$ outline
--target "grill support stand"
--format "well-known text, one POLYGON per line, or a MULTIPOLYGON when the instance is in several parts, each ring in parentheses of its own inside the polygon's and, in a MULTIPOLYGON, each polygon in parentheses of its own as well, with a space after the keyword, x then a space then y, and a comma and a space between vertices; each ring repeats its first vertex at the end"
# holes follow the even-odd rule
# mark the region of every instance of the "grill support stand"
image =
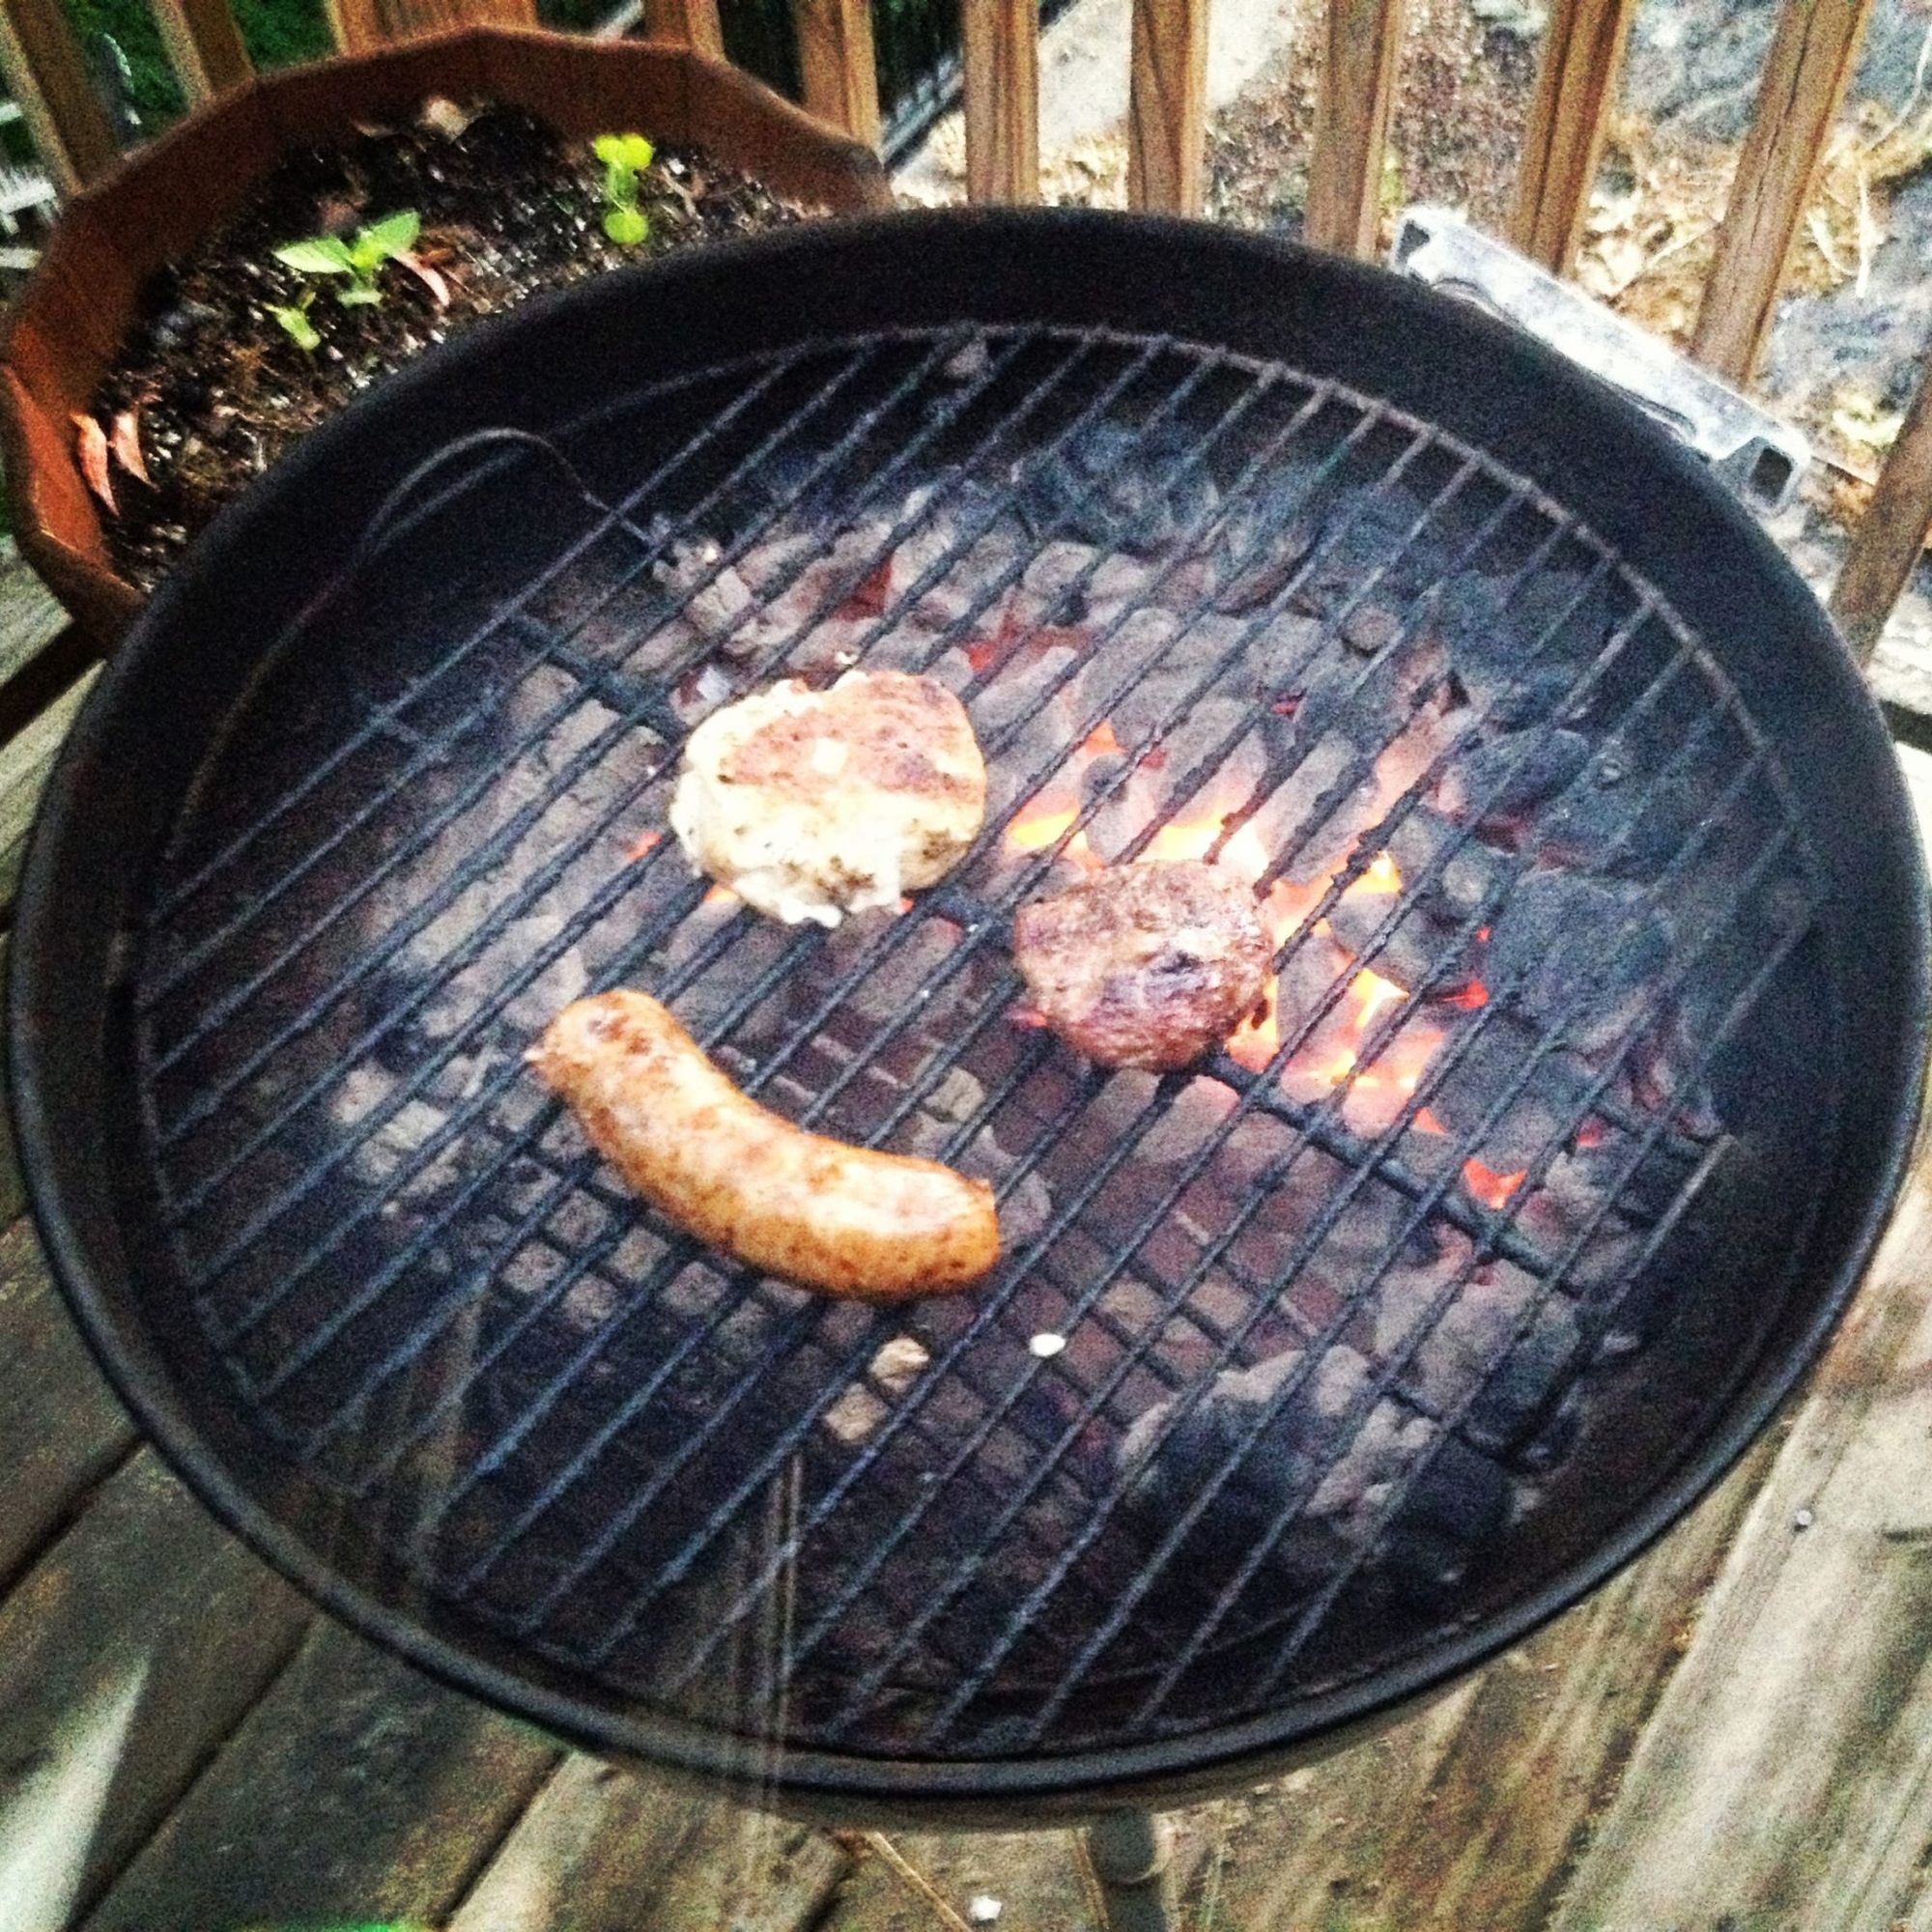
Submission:
POLYGON ((1164 1821, 1147 1812, 1123 1811, 1106 1815, 1087 1830, 1087 1847, 1104 1904, 1107 1932, 1172 1932, 1174 1903, 1170 1867, 1170 1832, 1164 1821))

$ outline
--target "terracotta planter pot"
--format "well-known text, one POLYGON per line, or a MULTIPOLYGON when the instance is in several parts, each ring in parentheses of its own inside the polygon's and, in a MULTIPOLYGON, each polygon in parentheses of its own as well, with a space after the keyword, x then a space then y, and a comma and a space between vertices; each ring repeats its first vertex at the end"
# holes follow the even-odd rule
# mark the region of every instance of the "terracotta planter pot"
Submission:
POLYGON ((429 95, 523 106, 571 137, 617 128, 639 128, 663 143, 695 142, 787 197, 838 213, 891 207, 884 171, 869 151, 803 112, 737 70, 678 46, 477 27, 261 77, 212 103, 135 154, 70 203, 43 258, 0 330, 0 443, 19 548, 77 621, 104 645, 138 611, 144 594, 116 573, 105 547, 99 509, 77 469, 73 422, 119 354, 146 276, 198 243, 290 149, 345 136, 355 122, 409 110, 429 95))

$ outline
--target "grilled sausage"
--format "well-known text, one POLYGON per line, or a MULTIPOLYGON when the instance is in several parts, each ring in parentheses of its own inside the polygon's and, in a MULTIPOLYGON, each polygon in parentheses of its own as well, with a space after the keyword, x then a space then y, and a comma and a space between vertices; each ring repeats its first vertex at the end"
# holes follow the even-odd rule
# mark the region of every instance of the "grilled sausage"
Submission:
POLYGON ((998 1260, 999 1236, 991 1188, 936 1162, 866 1151, 804 1130, 749 1098, 714 1065, 662 1003, 639 991, 617 990, 575 1001, 556 1015, 528 1058, 541 1079, 570 1106, 590 1141, 639 1193, 688 1231, 762 1270, 835 1295, 893 1298, 955 1289, 982 1278, 998 1260))

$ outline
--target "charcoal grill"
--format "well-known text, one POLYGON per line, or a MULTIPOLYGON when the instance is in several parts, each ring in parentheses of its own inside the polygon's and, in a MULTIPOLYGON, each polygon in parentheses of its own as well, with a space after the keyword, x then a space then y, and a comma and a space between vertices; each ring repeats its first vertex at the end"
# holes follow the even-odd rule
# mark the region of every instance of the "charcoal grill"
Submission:
POLYGON ((1917 1117, 1925 1003, 1921 865, 1880 719, 1813 600, 1734 502, 1636 412, 1531 343, 1410 283, 1270 242, 1149 218, 980 213, 820 227, 600 280, 435 355, 315 436, 215 527, 156 598, 88 703, 50 786, 24 879, 12 990, 14 1109, 32 1195, 58 1275, 113 1379, 196 1490, 266 1555, 353 1624, 442 1675, 602 1753, 764 1784, 775 1802, 841 1815, 1037 1817, 1195 1793, 1330 1747, 1520 1636, 1626 1561, 1727 1466, 1819 1349, 1884 1221, 1917 1117), (950 1159, 997 1186, 1006 1257, 981 1290, 886 1309, 828 1302, 748 1273, 639 1208, 526 1072, 520 1054, 563 1000, 615 982, 666 997, 750 1090, 828 1132, 950 1159), (690 876, 662 826, 679 742, 710 707, 785 672, 823 680, 853 665, 927 668, 966 697, 993 773, 985 834, 943 887, 832 932, 777 927, 690 876), (1014 904, 1094 865, 1180 855, 1237 868, 1261 895, 1279 943, 1269 1005, 1201 1067, 1162 1077, 1092 1068, 1028 1019, 1004 942, 1014 904))

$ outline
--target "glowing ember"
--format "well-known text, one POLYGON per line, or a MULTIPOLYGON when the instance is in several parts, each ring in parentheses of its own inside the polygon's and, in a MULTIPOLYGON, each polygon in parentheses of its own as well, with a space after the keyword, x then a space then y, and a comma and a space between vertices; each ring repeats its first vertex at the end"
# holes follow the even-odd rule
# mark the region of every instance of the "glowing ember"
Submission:
POLYGON ((661 831, 647 830, 639 835, 627 849, 626 858, 634 862, 642 859, 661 842, 664 835, 661 831))
POLYGON ((1366 969, 1355 975, 1350 990, 1358 1004, 1356 1022, 1362 1034, 1366 1035, 1377 1013, 1383 1008, 1393 1003, 1398 1004, 1406 998, 1405 991, 1393 982, 1366 969))
POLYGON ((1217 817, 1209 820, 1174 823, 1161 827, 1142 856, 1146 863, 1179 863, 1206 858, 1222 829, 1223 820, 1217 817))
POLYGON ((1592 1115, 1586 1118, 1577 1128, 1574 1138, 1574 1145, 1578 1149, 1586 1150, 1601 1146, 1607 1137, 1607 1128, 1592 1115))
POLYGON ((1090 756, 1120 753, 1122 750, 1110 720, 1103 720, 1088 736, 1083 742, 1081 750, 1090 756))
MULTIPOLYGON (((1056 806, 1042 799, 1030 803, 1015 815, 1005 835, 1005 842, 1012 849, 1025 854, 1052 848, 1071 830, 1079 814, 1077 805, 1056 806)), ((1097 867, 1101 863, 1090 847, 1084 831, 1073 836, 1061 856, 1087 867, 1097 867)))
POLYGON ((716 907, 739 904, 739 897, 733 891, 722 885, 713 885, 706 893, 701 902, 702 907, 716 907))
POLYGON ((1447 1136, 1449 1130, 1430 1107, 1424 1106, 1414 1117, 1413 1125, 1419 1131, 1437 1136, 1447 1136))
POLYGON ((1440 997, 1439 1003, 1461 1010, 1471 1011, 1476 1010, 1487 1005, 1489 997, 1486 987, 1479 981, 1472 980, 1461 988, 1440 997))
POLYGON ((1497 1173, 1473 1157, 1463 1165, 1463 1174, 1464 1185, 1476 1199, 1492 1209, 1501 1210, 1526 1179, 1526 1170, 1505 1175, 1497 1173))
POLYGON ((1005 836, 1008 843, 1017 850, 1026 851, 1045 849, 1058 841, 1072 826, 1078 815, 1077 807, 1070 806, 1061 810, 1037 802, 1024 808, 1015 815, 1005 836))
POLYGON ((1402 889, 1402 876, 1392 854, 1381 852, 1344 894, 1345 898, 1358 895, 1399 895, 1402 889))

